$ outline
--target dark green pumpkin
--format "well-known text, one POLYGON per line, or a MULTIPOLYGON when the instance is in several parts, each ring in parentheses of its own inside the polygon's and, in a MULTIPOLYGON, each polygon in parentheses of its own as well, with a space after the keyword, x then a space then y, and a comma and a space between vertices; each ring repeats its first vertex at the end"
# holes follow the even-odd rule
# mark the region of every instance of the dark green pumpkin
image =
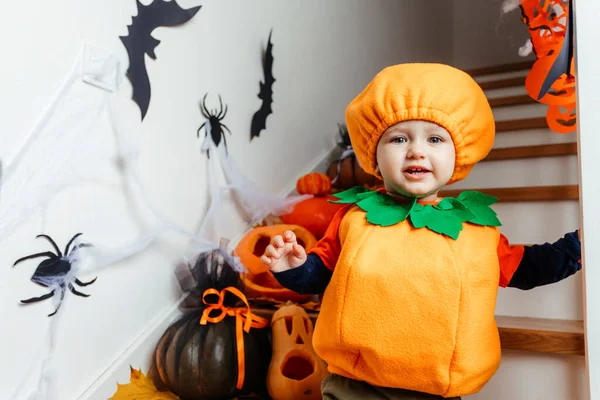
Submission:
MULTIPOLYGON (((194 309, 188 310, 166 330, 157 345, 153 355, 151 373, 152 378, 159 389, 167 389, 185 400, 215 399, 230 399, 241 395, 254 393, 267 400, 266 377, 271 357, 270 328, 251 328, 248 333, 244 332, 245 377, 242 390, 236 389, 238 370, 235 317, 228 316, 220 322, 200 325, 201 316, 206 306, 201 302, 202 295, 206 289, 213 288, 219 290, 232 286, 242 290, 243 286, 238 273, 234 271, 219 252, 202 254, 191 271, 197 283, 186 301, 188 306, 193 305, 194 309)), ((224 304, 230 307, 240 306, 236 297, 227 295, 224 304)), ((210 316, 215 317, 221 312, 214 310, 210 316)), ((210 302, 211 296, 206 297, 210 302)))

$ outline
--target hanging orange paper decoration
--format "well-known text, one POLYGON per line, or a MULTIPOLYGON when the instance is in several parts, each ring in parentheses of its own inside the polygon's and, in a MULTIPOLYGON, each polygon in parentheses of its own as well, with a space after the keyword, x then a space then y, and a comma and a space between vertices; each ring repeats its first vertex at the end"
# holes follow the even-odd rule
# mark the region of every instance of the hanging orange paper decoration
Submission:
POLYGON ((547 122, 550 129, 558 133, 570 133, 575 129, 576 123, 576 103, 570 103, 572 104, 560 105, 550 105, 546 115, 547 122))
POLYGON ((559 0, 521 0, 521 9, 523 21, 527 26, 531 36, 531 41, 537 58, 525 80, 525 87, 530 97, 541 103, 550 105, 546 118, 549 128, 558 133, 569 133, 576 130, 575 103, 576 99, 573 51, 572 13, 570 3, 559 0), (568 118, 560 111, 561 107, 568 110, 568 118))

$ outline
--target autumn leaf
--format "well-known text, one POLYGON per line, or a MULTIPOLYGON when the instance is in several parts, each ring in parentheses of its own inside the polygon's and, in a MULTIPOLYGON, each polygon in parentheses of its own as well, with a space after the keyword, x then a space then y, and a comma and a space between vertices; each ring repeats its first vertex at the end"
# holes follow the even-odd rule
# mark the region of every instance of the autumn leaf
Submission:
POLYGON ((140 371, 131 367, 130 383, 124 384, 117 384, 117 390, 110 400, 179 400, 179 397, 168 391, 158 391, 155 386, 152 380, 140 371))

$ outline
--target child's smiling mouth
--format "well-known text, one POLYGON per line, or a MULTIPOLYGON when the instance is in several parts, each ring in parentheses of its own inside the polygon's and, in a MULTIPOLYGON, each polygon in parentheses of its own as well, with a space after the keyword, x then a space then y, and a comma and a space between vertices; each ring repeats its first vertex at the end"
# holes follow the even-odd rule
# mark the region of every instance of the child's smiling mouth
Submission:
POLYGON ((431 171, 426 168, 419 166, 408 166, 403 172, 404 176, 408 178, 409 180, 413 180, 416 181, 421 180, 427 176, 431 171))

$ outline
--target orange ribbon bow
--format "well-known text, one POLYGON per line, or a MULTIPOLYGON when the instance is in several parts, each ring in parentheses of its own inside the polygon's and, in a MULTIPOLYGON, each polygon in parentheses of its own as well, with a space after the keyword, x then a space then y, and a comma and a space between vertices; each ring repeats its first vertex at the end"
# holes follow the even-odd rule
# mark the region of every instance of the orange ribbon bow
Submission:
POLYGON ((204 310, 200 320, 200 325, 206 325, 208 322, 213 323, 217 323, 223 320, 227 316, 235 316, 236 320, 236 336, 238 367, 238 377, 236 387, 238 390, 242 389, 245 375, 245 359, 243 331, 247 333, 253 328, 263 328, 267 327, 269 323, 266 319, 252 314, 249 304, 244 294, 238 289, 234 287, 227 287, 219 292, 215 288, 208 289, 203 293, 202 300, 208 307, 204 310), (227 292, 233 294, 244 302, 245 307, 228 307, 223 305, 224 299, 227 292), (212 294, 219 297, 217 303, 210 303, 206 301, 205 297, 212 294), (212 310, 220 310, 221 312, 218 316, 214 317, 209 316, 212 310))

